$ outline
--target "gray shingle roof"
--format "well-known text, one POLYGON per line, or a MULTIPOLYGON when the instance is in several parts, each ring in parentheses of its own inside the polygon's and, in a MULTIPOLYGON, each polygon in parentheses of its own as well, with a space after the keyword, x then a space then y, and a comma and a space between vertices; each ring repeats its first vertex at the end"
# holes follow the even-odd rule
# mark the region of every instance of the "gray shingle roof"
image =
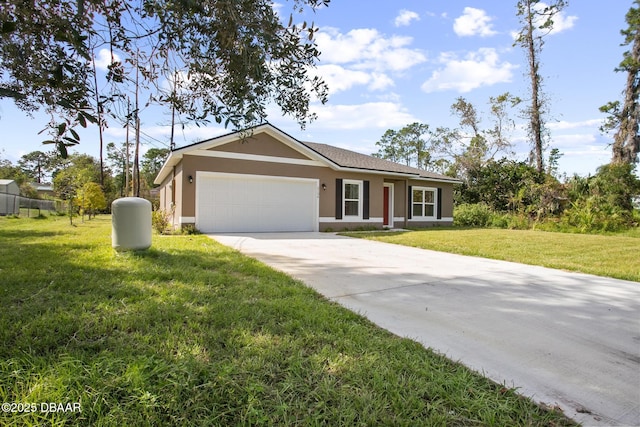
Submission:
POLYGON ((424 178, 442 179, 456 181, 454 178, 408 166, 341 148, 325 144, 306 142, 300 142, 317 153, 340 166, 345 167, 369 170, 399 173, 413 175, 424 178))
MULTIPOLYGON (((383 173, 400 174, 408 178, 425 179, 455 183, 460 183, 458 179, 381 159, 371 156, 333 146, 325 144, 299 141, 269 123, 265 123, 246 130, 258 133, 267 132, 277 139, 287 138, 295 145, 298 144, 314 152, 319 156, 342 168, 383 173)), ((201 148, 207 149, 212 144, 224 140, 230 140, 237 137, 241 133, 237 131, 192 144, 173 150, 155 179, 154 183, 159 184, 181 160, 183 155, 189 151, 201 148)))

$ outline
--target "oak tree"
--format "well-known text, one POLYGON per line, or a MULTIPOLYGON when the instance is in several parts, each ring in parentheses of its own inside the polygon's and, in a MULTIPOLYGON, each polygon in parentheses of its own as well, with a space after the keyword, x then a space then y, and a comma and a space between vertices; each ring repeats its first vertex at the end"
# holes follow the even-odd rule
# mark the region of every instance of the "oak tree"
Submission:
MULTIPOLYGON (((305 22, 297 23, 292 12, 289 22, 283 22, 271 0, 157 0, 133 2, 126 0, 5 0, 0 10, 0 98, 12 98, 18 107, 28 113, 43 109, 52 117, 49 126, 52 142, 64 156, 69 146, 80 142, 75 127, 101 122, 110 103, 125 99, 135 79, 150 89, 148 102, 169 104, 197 125, 214 121, 238 128, 263 121, 267 115, 267 105, 274 103, 286 114, 294 117, 302 127, 314 117, 309 107, 313 97, 326 102, 327 88, 323 80, 310 72, 320 54, 314 42, 316 27, 305 22), (93 52, 104 50, 109 57, 106 79, 109 93, 98 97, 93 52), (177 74, 181 75, 179 87, 169 96, 162 95, 161 88, 177 74)), ((294 12, 326 6, 330 0, 291 0, 294 12)))

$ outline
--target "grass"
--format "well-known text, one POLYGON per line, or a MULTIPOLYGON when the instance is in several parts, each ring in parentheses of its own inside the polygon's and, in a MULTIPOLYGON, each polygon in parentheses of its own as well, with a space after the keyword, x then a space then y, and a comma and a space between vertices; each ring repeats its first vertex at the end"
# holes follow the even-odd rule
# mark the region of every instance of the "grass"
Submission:
POLYGON ((0 401, 39 405, 43 402, 80 403, 81 412, 0 413, 0 425, 189 426, 257 425, 344 426, 370 425, 427 426, 554 426, 574 424, 556 412, 543 409, 516 393, 408 340, 392 335, 359 316, 327 300, 295 280, 204 236, 155 236, 149 251, 116 254, 110 246, 110 217, 100 217, 71 227, 66 218, 53 217, 45 219, 0 219, 0 401))
POLYGON ((344 233, 352 236, 415 247, 459 254, 517 262, 634 281, 640 281, 640 264, 637 257, 640 252, 640 236, 631 232, 617 235, 602 235, 576 234, 528 230, 434 228, 420 231, 381 233, 344 233))

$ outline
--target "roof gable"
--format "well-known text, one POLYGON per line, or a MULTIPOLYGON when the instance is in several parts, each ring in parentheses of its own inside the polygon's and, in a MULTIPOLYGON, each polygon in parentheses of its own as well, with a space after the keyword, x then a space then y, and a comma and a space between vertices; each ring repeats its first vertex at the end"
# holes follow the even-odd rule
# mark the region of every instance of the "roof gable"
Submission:
POLYGON ((217 151, 231 153, 240 153, 252 155, 280 157, 280 158, 303 159, 310 160, 309 155, 301 152, 287 144, 282 143, 279 139, 265 133, 260 133, 251 135, 245 139, 238 139, 209 149, 206 151, 217 151))
POLYGON ((160 184, 169 175, 173 167, 179 163, 184 155, 198 155, 215 157, 219 156, 232 158, 239 156, 243 156, 249 160, 254 159, 266 160, 270 157, 276 159, 295 159, 311 163, 318 163, 323 166, 329 166, 324 158, 302 144, 294 138, 270 124, 263 124, 245 130, 233 132, 179 148, 171 152, 153 183, 160 184), (251 144, 251 139, 263 138, 266 136, 291 149, 282 157, 272 155, 272 153, 268 156, 261 154, 239 152, 230 148, 235 144, 251 144))
POLYGON ((0 193, 4 193, 8 194, 17 195, 19 194, 19 186, 15 180, 9 179, 0 179, 0 193))

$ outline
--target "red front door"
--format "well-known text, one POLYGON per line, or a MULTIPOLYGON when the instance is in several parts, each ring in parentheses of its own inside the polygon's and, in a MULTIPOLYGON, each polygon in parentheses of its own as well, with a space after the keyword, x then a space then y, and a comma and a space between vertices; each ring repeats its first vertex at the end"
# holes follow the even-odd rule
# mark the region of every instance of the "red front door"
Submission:
POLYGON ((384 190, 383 201, 383 225, 390 225, 389 216, 389 187, 385 186, 383 192, 384 190))

